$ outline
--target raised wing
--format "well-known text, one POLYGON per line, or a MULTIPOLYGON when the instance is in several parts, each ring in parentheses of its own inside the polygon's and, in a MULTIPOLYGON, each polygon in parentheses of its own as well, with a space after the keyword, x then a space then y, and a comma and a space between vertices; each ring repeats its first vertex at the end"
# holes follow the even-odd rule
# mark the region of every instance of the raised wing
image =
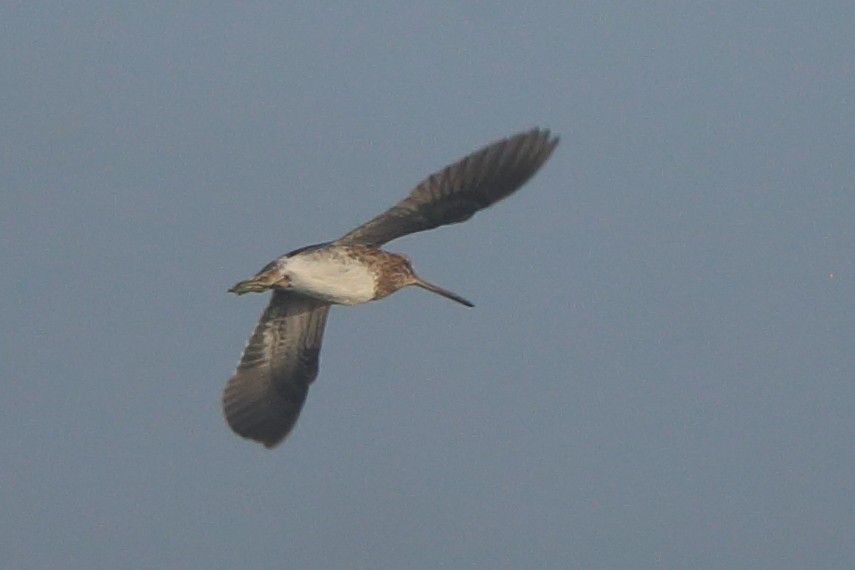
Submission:
POLYGON ((321 301, 282 290, 274 290, 270 303, 262 315, 244 351, 236 372, 228 382, 223 397, 223 403, 226 420, 234 431, 243 437, 255 440, 270 448, 281 442, 293 428, 306 398, 309 386, 317 376, 320 349, 329 306, 321 301))
POLYGON ((468 220, 478 211, 506 198, 528 181, 549 157, 559 141, 558 137, 551 137, 548 130, 535 129, 493 143, 432 175, 419 184, 406 198, 388 210, 336 240, 337 245, 362 245, 376 247, 402 236, 468 220))

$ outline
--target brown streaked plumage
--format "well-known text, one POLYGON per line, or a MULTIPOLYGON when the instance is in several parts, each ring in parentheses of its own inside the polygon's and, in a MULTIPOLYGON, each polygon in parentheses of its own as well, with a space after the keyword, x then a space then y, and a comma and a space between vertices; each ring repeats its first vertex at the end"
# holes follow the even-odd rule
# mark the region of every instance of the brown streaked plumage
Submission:
POLYGON ((271 300, 249 341, 236 371, 227 384, 223 398, 225 416, 232 429, 241 436, 258 441, 270 449, 287 436, 296 422, 308 391, 318 372, 320 347, 329 307, 334 304, 352 305, 383 298, 404 287, 418 286, 470 307, 470 302, 456 294, 426 281, 417 275, 407 257, 379 249, 384 244, 402 236, 468 220, 477 212, 507 197, 521 187, 548 159, 558 142, 547 130, 535 129, 491 144, 425 179, 404 199, 391 208, 332 242, 300 248, 272 261, 254 276, 235 285, 230 291, 236 294, 272 290, 271 300))

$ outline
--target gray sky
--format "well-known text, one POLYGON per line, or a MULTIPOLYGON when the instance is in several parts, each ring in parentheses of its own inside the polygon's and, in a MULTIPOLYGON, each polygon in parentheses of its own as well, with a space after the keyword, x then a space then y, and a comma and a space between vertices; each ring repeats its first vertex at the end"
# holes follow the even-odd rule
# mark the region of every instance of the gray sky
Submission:
POLYGON ((752 568, 850 568, 855 552, 855 38, 852 2, 548 3, 465 6, 449 2, 357 6, 351 2, 177 4, 20 2, 4 8, 0 24, 0 171, 2 256, 0 326, 0 552, 7 568, 752 568), (406 290, 380 303, 332 310, 316 383, 292 438, 272 453, 233 435, 220 416, 220 393, 267 299, 226 295, 226 289, 286 250, 336 237, 394 203, 424 176, 490 141, 533 126, 550 127, 563 142, 542 172, 516 196, 467 223, 394 242, 389 249, 411 255, 420 274, 475 301, 473 311, 419 290, 406 290))

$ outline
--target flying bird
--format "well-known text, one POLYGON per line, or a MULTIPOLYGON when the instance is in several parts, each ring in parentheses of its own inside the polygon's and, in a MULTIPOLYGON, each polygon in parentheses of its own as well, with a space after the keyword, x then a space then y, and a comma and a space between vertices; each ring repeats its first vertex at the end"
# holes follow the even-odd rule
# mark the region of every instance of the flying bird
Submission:
POLYGON ((544 129, 534 129, 495 142, 431 175, 414 188, 407 197, 389 209, 334 241, 299 248, 272 261, 252 277, 236 284, 229 291, 238 295, 272 290, 271 299, 248 342, 235 373, 227 383, 223 398, 224 414, 229 425, 240 436, 257 441, 270 449, 279 444, 294 427, 312 383, 318 374, 320 347, 329 309, 333 305, 353 305, 383 298, 404 287, 415 285, 469 307, 474 306, 463 297, 427 281, 416 274, 408 257, 380 249, 388 242, 406 235, 468 220, 477 212, 509 196, 531 178, 551 155, 560 139, 544 129))

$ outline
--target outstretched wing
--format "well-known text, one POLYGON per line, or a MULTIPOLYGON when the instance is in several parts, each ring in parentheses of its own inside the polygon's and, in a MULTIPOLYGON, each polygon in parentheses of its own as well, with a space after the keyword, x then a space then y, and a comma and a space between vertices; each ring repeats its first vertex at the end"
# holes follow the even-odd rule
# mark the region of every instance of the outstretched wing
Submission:
POLYGON ((274 290, 270 303, 262 315, 244 351, 236 372, 228 382, 223 397, 223 403, 226 420, 234 431, 241 436, 258 441, 270 449, 286 437, 295 424, 307 395, 309 386, 317 376, 321 342, 330 305, 318 300, 282 290, 274 290))
POLYGON ((468 156, 425 179, 403 200, 388 210, 336 240, 337 245, 362 245, 376 247, 402 236, 435 228, 439 226, 466 221, 478 211, 506 198, 529 180, 548 158, 559 141, 558 137, 551 137, 548 130, 535 129, 496 142, 468 156))

